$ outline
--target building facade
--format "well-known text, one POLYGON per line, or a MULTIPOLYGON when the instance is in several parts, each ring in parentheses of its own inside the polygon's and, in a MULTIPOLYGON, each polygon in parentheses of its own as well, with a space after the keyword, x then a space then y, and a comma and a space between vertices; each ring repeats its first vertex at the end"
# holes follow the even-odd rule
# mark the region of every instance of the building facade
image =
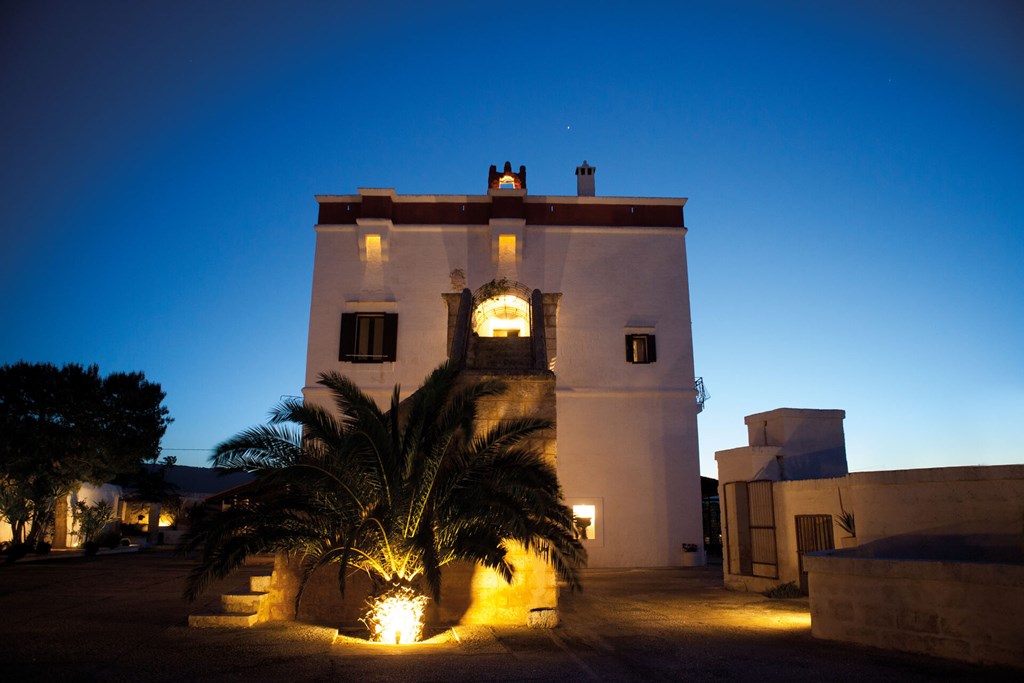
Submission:
MULTIPOLYGON (((449 358, 470 373, 509 379, 513 414, 542 415, 556 422, 555 436, 543 448, 554 461, 567 501, 575 511, 593 567, 670 566, 683 564, 682 544, 703 544, 697 429, 698 404, 694 373, 682 198, 595 197, 594 166, 577 167, 577 196, 529 195, 525 167, 490 168, 486 195, 400 195, 391 189, 361 189, 354 195, 320 195, 304 397, 322 403, 328 394, 316 381, 323 371, 339 371, 385 406, 396 383, 407 397, 435 366, 449 358)), ((509 416, 498 409, 487 417, 509 416)))

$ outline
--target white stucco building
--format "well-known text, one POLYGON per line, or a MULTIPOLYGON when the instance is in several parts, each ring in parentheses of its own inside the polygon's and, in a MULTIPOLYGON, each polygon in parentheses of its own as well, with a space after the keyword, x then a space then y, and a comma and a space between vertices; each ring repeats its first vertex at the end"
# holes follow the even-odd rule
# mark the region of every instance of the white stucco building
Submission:
POLYGON ((580 517, 592 520, 585 530, 591 567, 667 566, 684 564, 682 543, 702 545, 697 419, 683 208, 685 198, 595 197, 593 166, 577 167, 578 196, 531 195, 527 192, 525 167, 490 170, 486 195, 400 195, 391 189, 361 189, 354 195, 320 195, 304 397, 322 401, 327 392, 316 383, 320 372, 334 370, 347 375, 385 406, 396 382, 408 396, 433 368, 450 356, 472 372, 514 379, 520 408, 555 419, 557 436, 546 450, 554 460, 568 502, 580 517))

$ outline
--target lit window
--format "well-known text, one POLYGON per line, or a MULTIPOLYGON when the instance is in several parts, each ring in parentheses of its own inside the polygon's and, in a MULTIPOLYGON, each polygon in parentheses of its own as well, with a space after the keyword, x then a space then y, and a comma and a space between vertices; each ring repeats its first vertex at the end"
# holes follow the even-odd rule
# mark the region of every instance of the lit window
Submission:
POLYGON ((656 355, 655 336, 651 334, 627 334, 625 338, 626 348, 626 358, 627 362, 637 364, 646 364, 656 362, 656 355))
POLYGON ((514 294, 502 294, 485 300, 478 305, 474 312, 473 321, 473 330, 479 337, 506 337, 513 336, 526 337, 530 336, 530 303, 524 299, 514 294))
POLYGON ((362 363, 379 363, 396 360, 397 334, 397 314, 373 313, 342 313, 339 361, 362 363))
POLYGON ((373 263, 380 263, 382 260, 382 245, 381 236, 378 234, 367 234, 365 239, 366 251, 366 261, 373 263))
POLYGON ((592 540, 596 538, 596 506, 585 504, 572 505, 574 525, 578 534, 581 539, 592 540))
POLYGON ((499 268, 514 264, 516 260, 516 254, 517 248, 515 235, 503 234, 498 236, 498 252, 499 268))

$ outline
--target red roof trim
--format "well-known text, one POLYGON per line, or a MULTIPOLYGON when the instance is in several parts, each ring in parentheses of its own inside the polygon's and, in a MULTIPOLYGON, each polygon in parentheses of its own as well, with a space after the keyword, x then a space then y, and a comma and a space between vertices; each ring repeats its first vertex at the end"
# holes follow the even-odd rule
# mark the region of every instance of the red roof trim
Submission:
POLYGON ((633 204, 626 202, 620 204, 594 203, 524 202, 523 197, 497 196, 486 202, 438 202, 396 201, 381 197, 362 197, 350 202, 320 201, 318 223, 324 225, 355 224, 358 218, 377 218, 391 220, 394 224, 439 225, 475 225, 486 224, 492 219, 525 219, 527 225, 641 227, 684 227, 683 208, 678 203, 654 204, 647 200, 633 204))

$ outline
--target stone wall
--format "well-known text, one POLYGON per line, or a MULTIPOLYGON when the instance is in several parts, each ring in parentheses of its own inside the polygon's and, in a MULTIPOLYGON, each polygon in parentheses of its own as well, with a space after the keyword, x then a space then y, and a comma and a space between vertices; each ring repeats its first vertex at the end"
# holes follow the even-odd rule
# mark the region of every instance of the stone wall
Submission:
POLYGON ((962 660, 1024 667, 1024 619, 1024 565, 862 558, 854 551, 833 551, 806 556, 805 563, 809 575, 812 633, 815 637, 863 644, 962 660))
MULTIPOLYGON (((456 563, 442 568, 441 602, 429 602, 426 613, 426 626, 437 628, 460 624, 495 624, 526 625, 530 608, 555 607, 557 603, 557 588, 553 573, 531 553, 525 553, 521 548, 512 552, 511 559, 517 570, 512 585, 508 584, 493 571, 467 563, 456 563)), ((270 592, 269 615, 271 620, 295 620, 350 630, 360 629, 371 587, 369 579, 364 572, 350 572, 346 578, 344 598, 340 593, 338 583, 338 565, 331 565, 318 570, 309 581, 297 612, 294 607, 301 576, 298 559, 279 554, 275 560, 270 592)))

